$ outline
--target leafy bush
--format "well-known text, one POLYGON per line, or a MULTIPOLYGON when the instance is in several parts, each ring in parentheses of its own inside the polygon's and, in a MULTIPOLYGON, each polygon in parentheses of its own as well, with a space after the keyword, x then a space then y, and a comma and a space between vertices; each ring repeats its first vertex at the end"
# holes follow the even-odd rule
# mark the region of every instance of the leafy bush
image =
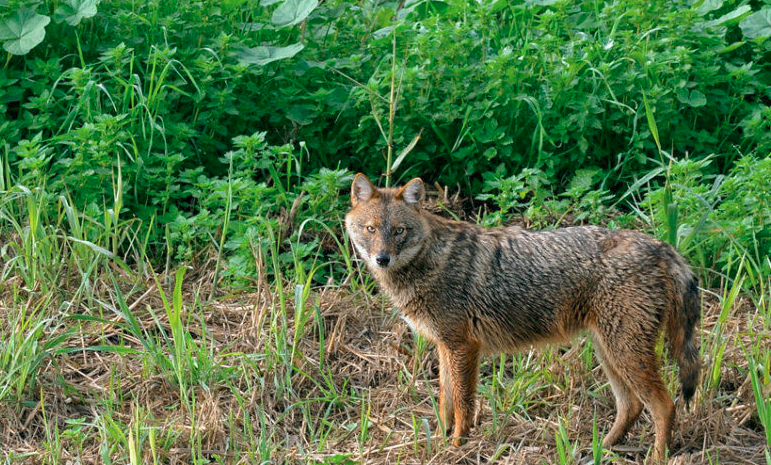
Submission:
MULTIPOLYGON (((771 175, 771 156, 760 159, 751 155, 745 155, 738 159, 728 175, 708 175, 713 158, 708 158, 697 161, 686 158, 672 162, 669 167, 667 183, 677 207, 676 244, 680 250, 691 258, 692 262, 706 272, 708 280, 705 285, 713 285, 719 281, 720 274, 744 259, 748 264, 748 287, 762 286, 761 277, 771 275, 771 264, 767 259, 771 254, 771 187, 768 180, 771 175)), ((664 237, 667 227, 667 210, 664 206, 667 187, 663 186, 649 190, 640 204, 642 211, 650 213, 649 220, 664 237)))
MULTIPOLYGON (((416 174, 476 194, 486 191, 502 212, 487 221, 499 224, 506 213, 523 209, 533 216, 571 212, 581 220, 598 220, 613 196, 657 168, 651 127, 645 124, 645 99, 658 123, 658 139, 695 162, 709 160, 698 172, 708 179, 733 173, 737 153, 753 154, 758 161, 771 151, 771 123, 769 5, 761 2, 658 2, 492 1, 362 2, 299 0, 206 3, 69 0, 58 3, 13 0, 0 7, 0 40, 8 54, 0 74, 0 135, 4 186, 43 187, 53 216, 60 194, 78 211, 113 222, 130 218, 138 237, 147 237, 147 252, 158 261, 189 261, 210 245, 233 259, 224 272, 238 280, 253 278, 255 247, 264 247, 273 231, 281 249, 323 242, 315 232, 338 227, 345 201, 337 198, 352 170, 374 175, 394 172, 394 183, 416 174), (294 226, 312 218, 302 230, 285 226, 294 207, 294 226), (394 152, 411 147, 394 160, 394 152)), ((336 252, 325 245, 323 255, 336 252)))

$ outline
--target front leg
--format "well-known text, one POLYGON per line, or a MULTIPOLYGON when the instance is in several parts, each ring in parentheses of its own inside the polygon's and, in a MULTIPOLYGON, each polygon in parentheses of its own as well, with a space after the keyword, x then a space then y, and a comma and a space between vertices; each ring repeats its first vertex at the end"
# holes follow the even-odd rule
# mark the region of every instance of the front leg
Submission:
POLYGON ((437 435, 442 435, 449 434, 453 426, 453 394, 451 380, 451 352, 445 344, 437 343, 437 350, 439 357, 439 424, 437 430, 437 435))
POLYGON ((451 348, 450 353, 451 365, 450 369, 452 397, 454 414, 454 428, 452 444, 456 446, 461 445, 463 438, 467 437, 474 420, 475 408, 475 397, 476 393, 479 361, 479 348, 477 344, 465 343, 451 348))

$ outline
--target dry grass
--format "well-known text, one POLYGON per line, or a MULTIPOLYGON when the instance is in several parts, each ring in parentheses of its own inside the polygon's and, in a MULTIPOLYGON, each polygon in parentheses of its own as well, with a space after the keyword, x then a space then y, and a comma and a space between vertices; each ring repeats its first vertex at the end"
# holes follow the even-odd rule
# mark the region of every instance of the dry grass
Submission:
MULTIPOLYGON (((591 462, 592 427, 595 414, 600 431, 609 429, 614 411, 612 396, 604 375, 579 340, 571 347, 542 349, 501 360, 486 360, 482 368, 479 425, 466 445, 453 449, 440 437, 426 437, 436 425, 434 398, 437 387, 437 361, 432 349, 423 347, 391 308, 376 296, 330 288, 313 291, 306 305, 315 310, 298 345, 292 368, 269 359, 274 352, 278 303, 269 290, 198 306, 193 304, 195 295, 208 295, 191 285, 185 293, 186 325, 196 343, 211 353, 216 365, 213 381, 194 383, 186 393, 140 353, 122 354, 81 349, 92 345, 119 344, 142 351, 142 344, 118 325, 118 316, 103 315, 115 323, 63 319, 76 331, 67 338, 58 354, 43 361, 34 389, 25 393, 21 403, 0 402, 0 443, 7 463, 52 463, 57 450, 62 463, 124 463, 131 445, 105 436, 113 427, 138 432, 134 440, 142 444, 139 463, 186 463, 207 458, 225 463, 259 463, 259 455, 249 456, 257 447, 275 463, 422 463, 491 463, 512 464, 557 463, 555 436, 563 422, 577 463, 591 462), (73 419, 83 419, 80 433, 73 433, 73 419), (157 444, 149 448, 151 429, 157 444), (193 407, 182 396, 195 400, 193 407)), ((755 311, 748 299, 738 299, 722 331, 728 340, 717 388, 707 389, 704 381, 690 410, 678 405, 678 422, 673 436, 671 464, 722 463, 763 463, 765 451, 764 433, 755 406, 744 348, 758 342, 750 337, 755 311)), ((615 463, 643 463, 653 438, 651 420, 644 414, 621 445, 604 456, 615 463)), ((148 309, 154 309, 161 326, 170 331, 157 290, 152 285, 146 290, 126 290, 128 304, 144 329, 157 335, 158 325, 148 309)), ((715 343, 713 331, 721 308, 717 297, 706 295, 701 337, 705 349, 715 343)), ((677 388, 671 367, 665 372, 673 390, 677 388)), ((291 316, 286 323, 287 335, 294 332, 291 316)), ((99 310, 83 307, 79 313, 96 314, 99 310)), ((705 373, 714 362, 705 359, 705 373)), ((290 298, 286 314, 293 315, 290 298)), ((767 347, 768 337, 759 342, 767 347)))

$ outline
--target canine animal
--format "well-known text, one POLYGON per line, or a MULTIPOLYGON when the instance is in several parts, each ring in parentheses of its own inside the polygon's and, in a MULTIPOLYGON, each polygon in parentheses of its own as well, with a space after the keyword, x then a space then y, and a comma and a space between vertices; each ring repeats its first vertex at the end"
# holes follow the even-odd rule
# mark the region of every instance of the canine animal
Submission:
POLYGON ((435 344, 439 355, 439 427, 452 432, 452 445, 459 445, 472 426, 480 356, 514 351, 539 343, 565 341, 581 329, 590 335, 616 398, 617 416, 602 445, 608 449, 621 439, 646 406, 655 422, 655 441, 652 457, 657 463, 664 460, 674 421, 675 407, 660 375, 660 361, 655 349, 661 330, 665 331, 670 349, 679 364, 683 396, 687 404, 695 392, 699 371, 698 349, 694 339, 694 328, 700 317, 700 296, 697 280, 683 258, 669 245, 639 232, 584 226, 537 232, 514 227, 487 228, 465 222, 452 221, 421 210, 426 188, 418 177, 400 188, 378 189, 362 174, 355 175, 351 190, 352 209, 346 214, 346 229, 357 251, 384 292, 399 309, 410 326, 435 344))

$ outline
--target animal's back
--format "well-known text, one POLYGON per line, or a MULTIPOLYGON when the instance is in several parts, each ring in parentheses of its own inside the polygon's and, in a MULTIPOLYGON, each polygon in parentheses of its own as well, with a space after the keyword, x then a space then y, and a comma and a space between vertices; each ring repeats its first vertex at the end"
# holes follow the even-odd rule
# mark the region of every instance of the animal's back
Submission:
MULTIPOLYGON (((597 298, 616 281, 624 283, 646 266, 650 269, 655 263, 658 248, 667 246, 642 234, 629 231, 614 231, 594 226, 576 227, 534 232, 517 228, 484 228, 468 224, 435 219, 432 223, 433 239, 427 249, 399 273, 399 278, 385 288, 401 305, 407 319, 424 327, 434 327, 438 337, 474 337, 489 351, 512 349, 528 344, 565 339, 598 317, 597 298), (413 299, 400 299, 400 295, 410 295, 413 299)), ((650 276, 647 281, 659 283, 660 279, 650 276)))

